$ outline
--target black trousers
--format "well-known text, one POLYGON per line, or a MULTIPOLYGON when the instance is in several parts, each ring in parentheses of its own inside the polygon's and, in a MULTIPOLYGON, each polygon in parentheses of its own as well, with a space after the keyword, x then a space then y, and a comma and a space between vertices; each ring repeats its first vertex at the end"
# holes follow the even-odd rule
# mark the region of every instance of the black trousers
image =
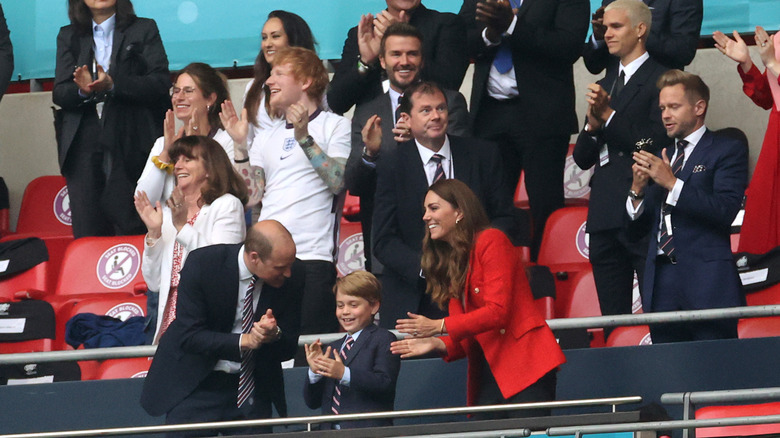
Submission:
POLYGON ((648 241, 648 236, 636 242, 629 241, 626 228, 616 229, 589 233, 589 257, 592 267, 602 315, 609 315, 632 314, 633 275, 636 270, 641 290, 644 273, 648 241))
MULTIPOLYGON (((552 370, 524 390, 508 398, 504 398, 489 366, 483 355, 483 362, 480 376, 481 386, 476 402, 477 405, 490 405, 555 401, 557 378, 557 370, 552 370)), ((551 409, 547 408, 532 409, 509 411, 477 413, 472 415, 472 420, 488 420, 512 418, 522 418, 548 416, 551 414, 551 409)))
POLYGON ((146 228, 135 210, 133 197, 138 175, 128 175, 120 157, 113 156, 110 146, 101 142, 101 124, 96 113, 88 111, 84 115, 61 171, 67 182, 71 210, 73 231, 76 238, 90 236, 132 235, 146 233, 146 228))
POLYGON ((335 315, 336 305, 333 289, 336 278, 336 269, 332 262, 317 260, 304 260, 305 283, 301 319, 301 334, 309 334, 332 333, 339 331, 339 324, 335 315))
MULTIPOLYGON (((239 374, 230 374, 215 371, 208 375, 192 393, 166 414, 166 424, 180 424, 225 421, 271 418, 271 407, 269 403, 251 404, 247 401, 240 410, 236 405, 239 374)), ((272 428, 249 428, 214 429, 168 433, 165 437, 172 438, 197 437, 209 437, 219 435, 241 435, 263 433, 270 433, 272 428)))
POLYGON ((569 134, 551 134, 540 132, 534 120, 523 120, 519 98, 500 101, 485 95, 474 125, 474 136, 496 142, 499 148, 504 168, 505 184, 513 193, 518 183, 521 171, 525 170, 525 181, 533 224, 532 259, 536 259, 546 221, 551 213, 564 205, 564 186, 563 179, 566 155, 568 150, 569 134))

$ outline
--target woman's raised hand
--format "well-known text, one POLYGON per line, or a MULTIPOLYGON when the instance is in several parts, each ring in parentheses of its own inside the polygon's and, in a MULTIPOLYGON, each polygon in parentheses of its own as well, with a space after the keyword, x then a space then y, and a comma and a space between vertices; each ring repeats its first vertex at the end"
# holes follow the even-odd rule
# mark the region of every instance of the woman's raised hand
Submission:
POLYGON ((442 320, 432 320, 424 316, 415 314, 410 312, 406 312, 410 319, 399 319, 396 323, 396 330, 414 337, 429 337, 441 334, 442 320))
POLYGON ((221 105, 220 119, 225 129, 233 140, 235 145, 242 145, 246 146, 246 141, 248 133, 248 119, 246 107, 241 110, 241 117, 239 118, 231 101, 226 99, 221 105))
POLYGON ((156 201, 155 205, 153 205, 144 191, 138 191, 134 197, 134 201, 135 207, 140 217, 146 226, 148 230, 149 237, 156 239, 161 236, 161 228, 163 220, 161 205, 159 201, 156 201))

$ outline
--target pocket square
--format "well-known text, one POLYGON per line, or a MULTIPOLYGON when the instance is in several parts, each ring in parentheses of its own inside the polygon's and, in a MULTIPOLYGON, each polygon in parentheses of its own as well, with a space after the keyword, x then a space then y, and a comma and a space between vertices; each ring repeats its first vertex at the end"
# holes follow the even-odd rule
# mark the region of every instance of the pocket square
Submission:
POLYGON ((706 166, 700 164, 695 166, 692 171, 693 173, 697 173, 702 172, 707 170, 706 166))

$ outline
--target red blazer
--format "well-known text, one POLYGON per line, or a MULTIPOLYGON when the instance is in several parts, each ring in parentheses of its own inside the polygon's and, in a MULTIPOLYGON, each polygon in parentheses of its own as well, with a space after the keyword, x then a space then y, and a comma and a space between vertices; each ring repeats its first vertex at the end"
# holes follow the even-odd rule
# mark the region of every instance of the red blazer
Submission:
POLYGON ((488 229, 478 234, 471 254, 463 301, 452 298, 449 303, 449 316, 445 320, 448 336, 441 337, 447 348, 446 362, 468 356, 468 405, 473 405, 480 385, 480 346, 504 398, 513 396, 532 384, 549 372, 565 362, 565 358, 546 322, 536 309, 525 272, 513 246, 503 232, 496 229, 488 229))

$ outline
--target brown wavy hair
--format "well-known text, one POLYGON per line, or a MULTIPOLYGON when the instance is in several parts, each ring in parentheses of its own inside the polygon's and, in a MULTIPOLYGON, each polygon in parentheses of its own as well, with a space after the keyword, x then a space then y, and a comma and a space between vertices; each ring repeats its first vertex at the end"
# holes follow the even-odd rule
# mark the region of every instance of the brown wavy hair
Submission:
POLYGON ((171 148, 170 156, 173 163, 177 161, 179 157, 184 156, 191 159, 198 157, 202 160, 208 176, 207 182, 201 190, 202 198, 205 204, 210 204, 222 195, 229 193, 236 197, 245 205, 248 200, 248 190, 245 182, 234 169, 229 158, 220 144, 211 138, 204 136, 184 136, 174 142, 171 148))
POLYGON ((428 191, 434 193, 460 211, 463 216, 454 228, 450 239, 452 243, 439 240, 431 239, 429 230, 424 234, 421 267, 426 279, 426 292, 430 294, 433 301, 443 309, 451 298, 460 298, 463 293, 463 289, 469 266, 469 258, 475 239, 475 235, 489 226, 489 219, 480 201, 471 189, 463 182, 453 179, 442 179, 431 186, 428 191))
MULTIPOLYGON (((269 13, 267 19, 277 18, 282 22, 282 26, 288 39, 289 46, 294 47, 302 47, 314 51, 317 43, 306 21, 298 15, 294 13, 282 10, 274 10, 269 13)), ((254 81, 247 92, 245 99, 244 106, 247 110, 248 119, 252 124, 256 124, 257 116, 262 93, 265 91, 267 97, 268 90, 264 83, 270 75, 271 67, 264 55, 261 41, 261 47, 254 63, 254 81)), ((266 101, 266 110, 269 109, 267 99, 266 101)))

